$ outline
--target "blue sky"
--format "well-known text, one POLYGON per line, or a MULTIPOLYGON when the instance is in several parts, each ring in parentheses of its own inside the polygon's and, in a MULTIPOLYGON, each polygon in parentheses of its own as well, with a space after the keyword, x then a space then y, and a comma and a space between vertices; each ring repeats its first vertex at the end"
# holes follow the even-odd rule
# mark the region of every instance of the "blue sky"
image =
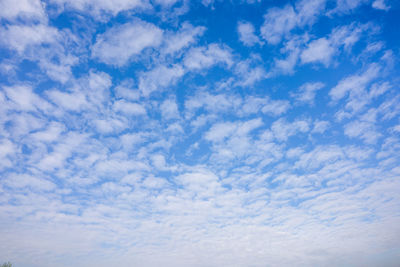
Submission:
POLYGON ((290 1, 230 0, 114 0, 0 0, 0 261, 11 261, 16 266, 273 266, 396 266, 400 260, 400 135, 399 48, 400 2, 385 0, 310 0, 290 1))

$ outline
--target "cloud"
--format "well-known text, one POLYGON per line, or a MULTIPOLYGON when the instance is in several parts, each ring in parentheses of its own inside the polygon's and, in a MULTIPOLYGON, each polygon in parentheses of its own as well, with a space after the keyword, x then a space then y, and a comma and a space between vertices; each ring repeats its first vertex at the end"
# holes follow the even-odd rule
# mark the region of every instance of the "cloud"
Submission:
POLYGON ((292 6, 286 5, 283 9, 276 8, 272 8, 268 10, 264 17, 264 22, 260 30, 262 37, 269 43, 274 45, 279 43, 284 35, 288 34, 297 24, 297 17, 295 12, 292 6))
POLYGON ((338 13, 348 13, 357 8, 362 4, 367 2, 369 1, 363 0, 336 0, 336 7, 332 10, 329 12, 333 14, 338 13))
POLYGON ((281 42, 282 38, 284 38, 289 35, 292 30, 298 27, 302 27, 308 24, 313 24, 317 18, 325 8, 325 0, 316 0, 308 1, 304 0, 297 2, 295 8, 291 5, 285 5, 284 7, 280 8, 275 7, 268 9, 267 13, 264 16, 264 22, 260 29, 262 37, 270 44, 275 45, 281 42))
MULTIPOLYGON (((97 131, 98 133, 106 135, 109 134, 113 134, 118 133, 125 129, 127 126, 125 122, 115 118, 107 118, 105 119, 95 119, 92 123, 97 131)), ((133 107, 127 107, 133 109, 134 110, 125 110, 125 114, 135 115, 142 114, 141 106, 137 107, 135 104, 133 107)))
POLYGON ((354 24, 350 24, 352 25, 343 26, 335 28, 330 35, 328 39, 324 37, 316 40, 311 41, 307 46, 307 48, 302 51, 300 55, 300 59, 303 64, 319 62, 323 64, 327 68, 331 63, 332 59, 335 55, 339 53, 339 48, 343 47, 345 51, 350 52, 353 46, 360 38, 362 32, 368 29, 368 25, 357 26, 354 24))
POLYGON ((242 106, 238 112, 238 114, 243 116, 257 113, 261 111, 261 112, 270 116, 278 116, 283 114, 289 110, 290 106, 289 101, 285 100, 273 100, 268 97, 261 98, 259 97, 254 97, 252 96, 245 99, 242 106))
POLYGON ((3 87, 6 93, 7 97, 11 100, 14 105, 14 108, 18 110, 28 111, 32 111, 41 110, 47 111, 51 109, 51 105, 46 101, 36 94, 35 94, 30 86, 26 85, 17 85, 12 87, 3 87))
POLYGON ((139 89, 144 96, 149 96, 152 92, 159 91, 173 84, 180 78, 185 74, 184 70, 181 65, 177 65, 170 67, 160 65, 155 68, 147 72, 140 73, 139 82, 139 89))
POLYGON ((324 147, 317 147, 311 152, 302 154, 299 159, 295 164, 295 168, 315 169, 327 164, 335 162, 345 157, 345 156, 341 148, 337 146, 332 146, 324 147))
POLYGON ((234 95, 224 94, 216 94, 214 95, 207 92, 198 92, 195 96, 188 98, 185 102, 185 107, 187 114, 186 116, 189 118, 197 111, 203 109, 211 113, 227 112, 240 106, 242 102, 240 98, 234 95))
POLYGON ((155 0, 156 3, 161 5, 164 6, 169 7, 175 4, 176 3, 182 1, 180 0, 155 0))
POLYGON ((306 63, 316 62, 320 61, 321 62, 326 66, 330 65, 330 61, 335 52, 335 49, 331 46, 329 41, 325 38, 320 38, 320 39, 312 41, 305 50, 301 53, 300 57, 303 64, 306 63))
POLYGON ((114 88, 115 95, 117 98, 121 98, 129 100, 138 100, 140 96, 140 92, 139 91, 134 89, 134 83, 132 79, 128 79, 121 82, 121 83, 114 88))
POLYGON ((20 0, 16 5, 15 1, 9 0, 5 0, 0 3, 0 18, 4 18, 10 20, 14 20, 18 18, 29 19, 37 20, 42 21, 46 19, 46 15, 43 7, 43 3, 39 0, 20 0))
POLYGON ((299 88, 297 92, 291 94, 291 96, 295 98, 299 103, 313 104, 316 94, 317 91, 321 89, 325 86, 323 83, 319 82, 316 82, 312 83, 308 83, 304 84, 299 88))
POLYGON ((260 110, 264 113, 273 116, 278 116, 285 113, 290 107, 290 105, 288 101, 286 100, 273 100, 266 103, 266 105, 260 110))
POLYGON ((329 121, 317 120, 314 122, 314 126, 312 130, 312 133, 321 133, 321 134, 325 132, 329 127, 330 126, 330 122, 329 121))
POLYGON ((31 137, 37 141, 42 142, 51 142, 56 141, 60 137, 61 133, 65 131, 65 126, 60 123, 56 122, 50 122, 50 123, 45 130, 36 132, 32 134, 31 133, 31 137))
POLYGON ((167 119, 171 119, 178 118, 180 117, 178 109, 178 107, 175 100, 171 99, 167 99, 161 104, 160 108, 163 118, 167 119))
POLYGON ((52 171, 56 169, 64 167, 68 158, 72 156, 74 150, 80 146, 86 139, 86 135, 71 131, 71 132, 67 133, 63 140, 58 143, 54 148, 54 150, 48 153, 42 158, 38 159, 37 166, 40 170, 47 171, 52 171))
POLYGON ((113 109, 117 112, 121 112, 128 115, 145 115, 146 113, 146 109, 141 105, 137 103, 133 103, 122 100, 114 102, 113 107, 113 109))
POLYGON ((184 65, 187 69, 191 71, 204 69, 205 68, 209 68, 216 64, 223 64, 229 67, 233 64, 232 56, 230 51, 227 47, 216 44, 211 44, 206 47, 199 47, 190 49, 186 55, 184 59, 184 65))
POLYGON ((348 136, 353 138, 355 137, 359 137, 369 144, 373 144, 377 142, 377 141, 382 135, 377 131, 375 126, 373 123, 365 121, 354 121, 345 125, 344 129, 345 127, 344 133, 348 136))
POLYGON ((139 20, 136 21, 116 26, 111 27, 104 33, 97 36, 96 41, 92 48, 92 57, 97 59, 101 62, 111 65, 122 66, 128 63, 141 53, 144 49, 156 47, 160 45, 162 41, 163 31, 153 24, 139 20))
POLYGON ((62 267, 67 266, 262 266, 266 263, 275 266, 369 266, 395 266, 399 261, 399 225, 398 208, 400 204, 399 132, 400 98, 396 65, 395 27, 390 27, 390 14, 375 9, 389 6, 389 1, 328 1, 320 0, 268 3, 257 1, 208 1, 209 8, 186 0, 127 1, 79 0, 18 1, 0 0, 1 37, 0 84, 0 233, 0 256, 18 266, 62 267), (335 10, 337 4, 348 6, 341 11, 335 10), (281 251, 290 251, 283 259, 281 251), (230 14, 239 14, 232 21, 230 14))
POLYGON ((281 118, 277 120, 272 124, 271 129, 273 133, 275 138, 279 141, 287 141, 289 137, 295 135, 299 132, 301 133, 305 133, 309 131, 309 122, 305 120, 299 120, 292 122, 288 122, 283 118, 281 118))
POLYGON ((57 105, 65 109, 69 110, 78 111, 80 110, 88 104, 86 100, 85 95, 79 92, 73 93, 62 92, 54 90, 55 91, 49 91, 47 94, 50 100, 56 104, 57 105))
POLYGON ((186 173, 175 178, 181 184, 188 190, 188 194, 193 195, 197 198, 207 197, 214 196, 216 191, 222 190, 218 181, 218 177, 210 171, 204 170, 200 172, 186 173))
POLYGON ((261 42, 258 37, 255 33, 255 29, 253 25, 249 22, 239 22, 237 28, 238 33, 239 35, 239 39, 244 45, 248 46, 252 46, 256 44, 261 44, 261 42))
POLYGON ((223 139, 225 138, 232 134, 236 129, 237 128, 235 124, 231 123, 219 123, 214 125, 213 125, 211 129, 205 134, 205 139, 210 141, 217 142, 225 140, 223 139))
POLYGON ((248 87, 253 85, 257 82, 267 78, 267 74, 263 67, 262 66, 260 61, 262 61, 256 56, 252 57, 254 58, 250 58, 237 63, 235 68, 235 72, 238 76, 235 85, 244 87, 248 87))
POLYGON ((341 99, 349 93, 351 97, 352 96, 362 94, 366 86, 374 79, 378 76, 380 70, 380 66, 372 62, 368 67, 363 73, 349 76, 343 79, 334 87, 330 90, 329 94, 332 100, 336 101, 341 99))
POLYGON ((57 41, 60 36, 58 30, 52 27, 47 26, 39 24, 39 25, 28 26, 22 25, 12 25, 0 28, 0 34, 1 44, 6 47, 10 49, 16 50, 20 55, 29 47, 37 45, 46 44, 52 43, 57 41))
POLYGON ((390 8, 390 6, 386 5, 385 1, 383 0, 375 0, 372 5, 373 8, 381 10, 388 11, 390 8))
POLYGON ((199 26, 195 27, 190 24, 186 22, 182 24, 182 25, 178 32, 171 32, 166 34, 165 41, 165 47, 163 51, 168 54, 175 53, 185 48, 186 48, 192 44, 196 43, 198 37, 202 36, 206 29, 205 27, 199 26))
POLYGON ((12 166, 12 162, 9 157, 14 155, 17 151, 17 147, 14 143, 7 139, 2 138, 1 140, 0 138, 0 160, 1 158, 0 170, 2 170, 5 168, 10 167, 12 166))
POLYGON ((147 0, 117 0, 112 3, 104 0, 78 0, 74 1, 58 0, 52 0, 51 3, 56 4, 62 8, 66 8, 79 11, 83 13, 88 13, 100 20, 104 19, 104 16, 109 15, 115 16, 120 12, 126 11, 134 9, 146 9, 150 8, 149 4, 147 0))
POLYGON ((7 178, 5 182, 6 185, 12 188, 17 189, 28 188, 32 188, 33 190, 42 191, 48 191, 53 190, 57 187, 56 186, 55 184, 47 180, 42 178, 38 178, 34 176, 26 174, 12 174, 7 177, 7 178))

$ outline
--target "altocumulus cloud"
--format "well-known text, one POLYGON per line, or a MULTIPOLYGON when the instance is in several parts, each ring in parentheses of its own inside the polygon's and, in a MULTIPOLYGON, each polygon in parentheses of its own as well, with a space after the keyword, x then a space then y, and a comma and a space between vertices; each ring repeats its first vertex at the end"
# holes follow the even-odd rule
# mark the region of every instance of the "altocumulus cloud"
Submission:
POLYGON ((383 0, 348 1, 336 0, 259 1, 125 0, 112 1, 100 0, 0 0, 0 261, 12 261, 15 266, 146 266, 397 266, 400 259, 400 106, 398 53, 400 45, 394 25, 399 23, 400 4, 383 0))

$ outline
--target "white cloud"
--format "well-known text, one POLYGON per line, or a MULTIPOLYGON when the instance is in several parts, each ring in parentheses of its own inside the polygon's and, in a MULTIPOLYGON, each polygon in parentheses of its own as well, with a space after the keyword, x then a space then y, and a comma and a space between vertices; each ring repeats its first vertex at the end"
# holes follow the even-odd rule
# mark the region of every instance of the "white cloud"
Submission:
POLYGON ((2 0, 0 3, 0 18, 4 18, 9 20, 13 20, 17 18, 32 19, 45 20, 46 16, 44 11, 43 4, 40 0, 19 0, 17 3, 13 0, 2 0))
POLYGON ((358 25, 354 23, 352 23, 352 24, 335 28, 330 35, 330 40, 333 46, 338 47, 343 46, 345 51, 350 52, 351 49, 354 44, 360 39, 361 35, 364 31, 370 30, 372 34, 373 33, 373 29, 370 25, 366 24, 362 25, 358 25))
POLYGON ((312 41, 305 50, 301 53, 300 57, 303 64, 308 63, 315 62, 321 61, 326 67, 329 66, 331 59, 335 52, 335 48, 332 47, 329 41, 325 38, 320 38, 320 39, 312 41))
MULTIPOLYGON (((96 126, 97 131, 103 134, 108 134, 117 133, 121 131, 127 127, 126 123, 118 119, 114 118, 109 118, 105 119, 97 119, 93 121, 95 128, 96 126)), ((135 106, 134 109, 136 108, 135 106)))
POLYGON ((32 134, 31 133, 31 137, 38 141, 47 142, 52 142, 58 140, 62 132, 66 129, 64 125, 60 123, 56 122, 51 122, 47 127, 45 130, 39 131, 32 134))
POLYGON ((83 78, 82 80, 85 84, 83 88, 82 88, 85 92, 89 101, 97 107, 102 107, 102 103, 103 104, 108 101, 110 90, 109 90, 112 84, 111 76, 104 72, 95 72, 91 70, 88 76, 83 78))
POLYGON ((289 101, 285 100, 274 100, 267 97, 262 98, 258 97, 251 96, 244 99, 242 106, 238 110, 238 115, 243 116, 257 113, 260 111, 265 114, 272 116, 278 116, 286 112, 290 107, 289 101))
POLYGON ((286 5, 283 9, 277 8, 272 8, 268 10, 264 17, 264 23, 260 29, 261 35, 268 43, 273 44, 277 44, 281 41, 282 37, 290 32, 297 24, 297 17, 295 12, 292 6, 286 5))
POLYGON ((120 100, 115 102, 114 101, 113 108, 116 112, 120 112, 124 114, 131 115, 145 115, 146 113, 146 109, 141 105, 137 103, 128 102, 124 100, 120 100))
POLYGON ((214 142, 218 142, 222 141, 227 137, 231 135, 237 128, 236 124, 229 122, 225 122, 227 123, 218 123, 213 125, 210 129, 205 135, 205 139, 214 142))
MULTIPOLYGON (((58 29, 54 41, 40 34, 28 38, 19 46, 0 40, 6 57, 0 65, 2 82, 0 92, 0 210, 1 226, 0 259, 5 257, 18 266, 40 265, 44 267, 63 266, 258 266, 267 263, 273 266, 341 266, 396 265, 399 256, 391 252, 399 247, 399 227, 398 208, 400 204, 399 132, 400 98, 397 88, 396 55, 391 42, 386 42, 386 24, 375 24, 355 24, 329 29, 338 19, 344 22, 372 11, 370 6, 351 15, 325 17, 316 30, 310 27, 323 13, 325 1, 294 1, 290 7, 295 15, 295 26, 279 25, 268 41, 284 40, 280 46, 259 46, 258 29, 250 27, 246 38, 256 46, 243 50, 234 39, 239 30, 238 22, 226 20, 228 28, 210 28, 222 18, 221 8, 229 7, 248 15, 246 8, 259 9, 265 5, 256 0, 216 1, 212 10, 199 7, 214 16, 194 20, 182 12, 198 5, 185 0, 146 1, 64 0, 45 0, 49 24, 58 29), (139 24, 146 36, 155 28, 162 32, 160 40, 132 50, 127 46, 139 39, 132 37, 117 39, 124 26, 139 24), (89 56, 97 33, 107 31, 97 39, 114 39, 108 66, 89 56), (307 65, 304 56, 323 37, 334 51, 325 57, 310 52, 307 65), (333 69, 315 68, 312 64, 325 64, 333 69), (361 70, 346 75, 354 66, 363 66, 361 70), (298 73, 293 72, 299 61, 302 65, 298 73), (318 105, 300 106, 296 103, 312 104, 318 100, 318 105), (141 17, 155 25, 132 18, 141 17), (288 72, 291 77, 277 77, 288 72), (366 55, 358 57, 358 53, 364 50, 366 55), (290 251, 284 258, 281 251, 290 251), (125 58, 115 55, 121 51, 125 58), (114 19, 103 20, 118 14, 114 19)), ((21 28, 29 21, 31 30, 48 22, 39 19, 39 13, 22 6, 38 2, 0 0, 0 3, 15 4, 16 11, 11 10, 8 18, 2 18, 4 33, 15 23, 21 28)), ((386 13, 372 10, 378 21, 386 13)), ((261 18, 248 18, 250 23, 257 26, 261 18)), ((280 11, 285 10, 285 3, 280 3, 280 11)))
POLYGON ((97 72, 90 70, 88 74, 77 80, 69 90, 64 92, 55 89, 46 91, 46 94, 51 101, 60 107, 67 110, 76 111, 86 110, 90 109, 94 110, 102 108, 108 101, 110 94, 110 88, 112 84, 111 77, 107 74, 103 72, 97 72))
POLYGON ((252 135, 253 131, 263 126, 263 121, 259 118, 246 121, 224 122, 214 124, 204 135, 204 139, 212 142, 212 147, 213 153, 211 157, 212 162, 217 162, 220 164, 228 164, 236 158, 246 157, 242 160, 246 159, 250 162, 256 162, 260 160, 259 152, 255 153, 254 150, 260 149, 261 154, 267 152, 262 152, 262 146, 254 145, 252 135))
POLYGON ((316 19, 321 13, 325 8, 325 0, 303 0, 296 3, 295 9, 290 5, 286 5, 281 8, 275 8, 277 7, 270 8, 264 16, 264 22, 260 29, 262 37, 269 43, 275 45, 281 42, 282 38, 289 35, 292 30, 297 27, 302 27, 305 25, 314 23, 316 19))
POLYGON ((362 4, 368 1, 369 0, 336 0, 336 7, 328 13, 330 14, 339 13, 348 13, 353 10, 357 8, 362 4))
POLYGON ((9 157, 9 156, 13 156, 17 151, 17 147, 14 143, 7 139, 2 138, 1 140, 0 138, 0 170, 3 170, 3 168, 12 166, 12 162, 9 157))
POLYGON ((123 98, 129 100, 138 100, 140 96, 140 92, 139 91, 134 89, 134 84, 132 80, 128 79, 129 80, 125 80, 120 84, 114 88, 116 98, 123 98))
POLYGON ((275 68, 268 74, 272 76, 283 73, 284 74, 292 74, 294 73, 294 69, 297 63, 303 46, 306 41, 308 41, 308 38, 302 37, 293 37, 283 45, 285 46, 280 50, 281 54, 287 54, 286 58, 282 59, 274 59, 275 64, 275 68))
POLYGON ((376 83, 372 84, 369 90, 369 98, 373 99, 374 98, 378 97, 382 95, 386 92, 392 87, 390 83, 386 82, 382 82, 384 83, 376 83))
POLYGON ((152 92, 161 91, 169 86, 173 85, 180 78, 185 74, 184 70, 180 65, 176 65, 169 67, 162 65, 160 65, 149 71, 141 73, 139 79, 139 89, 143 95, 143 96, 148 97, 152 92))
POLYGON ((176 3, 182 1, 180 0, 155 0, 156 3, 166 7, 170 7, 176 3))
POLYGON ((171 99, 167 99, 161 104, 160 108, 162 116, 166 119, 170 119, 179 118, 179 114, 178 107, 175 100, 171 99))
POLYGON ((17 189, 26 188, 26 187, 41 191, 48 191, 53 190, 56 188, 55 184, 47 180, 42 178, 38 178, 31 175, 25 174, 12 174, 7 177, 7 179, 5 182, 6 185, 17 189))
POLYGON ((375 0, 372 5, 373 8, 381 10, 388 11, 390 8, 390 6, 386 5, 385 0, 375 0))
POLYGON ((122 173, 124 177, 128 172, 135 171, 144 171, 149 170, 149 167, 147 163, 133 160, 120 159, 116 158, 110 158, 112 159, 108 159, 101 161, 97 162, 95 166, 94 167, 100 176, 105 176, 110 178, 114 178, 119 177, 122 173))
POLYGON ((320 14, 324 11, 327 0, 303 0, 302 1, 298 1, 296 4, 296 10, 298 14, 298 23, 300 26, 314 23, 317 19, 320 14))
POLYGON ((163 171, 167 170, 168 168, 166 164, 167 164, 164 156, 160 154, 156 154, 151 157, 151 159, 153 166, 157 168, 158 170, 163 171))
POLYGON ((216 44, 211 44, 206 47, 199 47, 190 49, 186 55, 184 59, 184 66, 189 70, 199 70, 212 67, 213 65, 221 63, 229 67, 233 64, 232 56, 230 51, 227 47, 216 44))
POLYGON ((166 34, 165 39, 165 47, 163 51, 168 54, 175 53, 189 46, 197 41, 196 39, 202 35, 205 31, 205 27, 200 26, 194 27, 188 23, 183 23, 181 27, 178 32, 171 32, 166 34))
POLYGON ((292 122, 287 122, 284 118, 280 118, 272 124, 271 129, 273 133, 275 138, 279 141, 287 141, 289 137, 293 136, 299 132, 304 133, 309 131, 309 122, 305 120, 299 120, 292 122))
POLYGON ((196 111, 203 108, 207 111, 213 113, 225 112, 239 108, 242 102, 242 99, 234 95, 224 94, 216 94, 214 95, 207 92, 201 92, 185 101, 185 109, 187 112, 186 117, 190 118, 196 111))
POLYGON ((156 177, 147 177, 143 182, 142 184, 146 187, 150 189, 164 189, 168 186, 168 182, 164 179, 156 177))
POLYGON ((261 110, 263 113, 268 114, 274 116, 278 116, 285 113, 290 107, 290 105, 289 101, 285 100, 270 100, 261 110))
POLYGON ((116 183, 110 182, 105 182, 107 183, 103 183, 101 186, 102 191, 107 194, 117 194, 130 192, 132 188, 128 186, 123 186, 116 183))
POLYGON ((261 66, 260 61, 261 61, 259 57, 256 56, 242 61, 236 64, 235 68, 235 72, 237 75, 235 85, 245 87, 251 86, 257 82, 262 80, 266 78, 267 74, 263 67, 261 66))
POLYGON ((319 146, 311 151, 300 156, 299 160, 295 164, 295 168, 311 169, 315 169, 320 167, 323 165, 328 165, 329 163, 333 163, 341 159, 345 156, 341 148, 337 146, 319 146))
POLYGON ((350 53, 352 48, 356 42, 358 42, 361 36, 361 33, 369 28, 368 24, 359 26, 354 24, 350 24, 352 25, 340 26, 334 29, 328 37, 329 38, 324 37, 311 41, 307 46, 307 48, 302 51, 300 55, 300 59, 303 64, 310 63, 321 62, 326 68, 330 65, 334 56, 339 53, 341 47, 343 47, 346 52, 350 53))
POLYGON ((129 133, 122 135, 118 138, 121 140, 121 143, 124 148, 124 149, 129 150, 133 148, 137 145, 138 145, 145 140, 145 135, 140 133, 129 133))
POLYGON ((29 111, 43 110, 47 111, 52 107, 49 103, 33 92, 32 87, 25 85, 17 85, 12 87, 3 87, 5 91, 8 98, 15 104, 14 108, 18 110, 29 111))
POLYGON ((314 126, 312 130, 312 133, 321 133, 321 134, 325 132, 329 127, 330 126, 330 122, 329 121, 317 120, 314 122, 314 126))
POLYGON ((97 19, 103 19, 105 15, 111 15, 115 16, 120 12, 126 11, 134 9, 146 9, 150 8, 147 0, 116 0, 112 2, 112 3, 106 0, 76 0, 72 1, 64 0, 51 0, 51 2, 56 4, 63 8, 65 7, 69 9, 72 9, 91 14, 97 19))
POLYGON ((125 65, 135 57, 139 55, 144 49, 160 46, 162 39, 163 31, 153 24, 139 20, 118 26, 114 26, 102 34, 97 36, 96 42, 92 48, 92 56, 102 62, 112 65, 121 66, 125 65))
POLYGON ((357 95, 363 93, 367 85, 378 76, 380 70, 380 66, 372 62, 367 68, 364 73, 349 76, 341 80, 335 87, 330 90, 329 94, 334 101, 340 100, 348 94, 353 95, 357 95))
POLYGON ((33 115, 27 112, 22 112, 18 113, 9 113, 8 118, 8 122, 10 125, 11 135, 15 138, 19 138, 28 134, 33 131, 44 128, 46 123, 44 119, 38 114, 33 115))
POLYGON ((59 143, 55 144, 52 152, 45 154, 43 158, 38 159, 39 161, 36 166, 41 170, 48 171, 52 171, 58 168, 62 168, 66 162, 66 161, 79 146, 84 142, 87 137, 86 135, 75 132, 70 131, 59 143))
POLYGON ((63 92, 55 90, 50 90, 52 91, 47 91, 47 95, 52 102, 61 107, 68 110, 78 111, 80 110, 87 105, 87 102, 84 94, 78 92, 74 93, 63 92))
POLYGON ((207 197, 214 196, 216 191, 220 191, 221 189, 220 184, 216 175, 206 170, 202 170, 201 172, 186 173, 176 177, 176 181, 183 185, 187 190, 187 194, 196 196, 197 197, 207 197))
POLYGON ((244 45, 248 46, 252 46, 256 44, 261 44, 261 43, 258 37, 255 33, 255 29, 253 25, 249 22, 239 22, 237 28, 237 30, 239 34, 239 39, 244 45))
POLYGON ((368 144, 374 144, 378 141, 377 140, 383 135, 377 131, 375 126, 373 123, 366 121, 354 121, 349 123, 344 126, 344 133, 348 136, 354 138, 354 137, 358 137, 362 139, 368 144))
POLYGON ((60 37, 58 30, 54 28, 39 24, 39 25, 28 26, 20 25, 12 25, 0 28, 0 42, 8 48, 15 49, 20 55, 29 47, 36 45, 47 44, 56 42, 60 37))
POLYGON ((297 92, 293 93, 291 93, 291 96, 295 98, 298 102, 303 103, 309 104, 313 104, 316 94, 317 91, 321 89, 325 86, 323 83, 319 82, 310 82, 302 85, 297 92))
POLYGON ((202 0, 201 2, 204 6, 208 6, 213 4, 215 0, 202 0))

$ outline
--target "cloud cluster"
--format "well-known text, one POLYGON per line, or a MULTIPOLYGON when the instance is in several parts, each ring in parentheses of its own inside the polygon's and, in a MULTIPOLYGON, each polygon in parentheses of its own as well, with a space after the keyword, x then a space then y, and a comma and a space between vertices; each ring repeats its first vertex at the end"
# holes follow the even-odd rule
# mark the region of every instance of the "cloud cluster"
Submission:
POLYGON ((231 1, 138 0, 130 1, 76 0, 16 1, 0 0, 0 234, 0 258, 21 266, 279 266, 394 266, 399 262, 400 148, 400 96, 398 88, 397 57, 393 30, 384 23, 399 6, 383 1, 329 1, 319 0, 278 3, 255 1, 231 1))

